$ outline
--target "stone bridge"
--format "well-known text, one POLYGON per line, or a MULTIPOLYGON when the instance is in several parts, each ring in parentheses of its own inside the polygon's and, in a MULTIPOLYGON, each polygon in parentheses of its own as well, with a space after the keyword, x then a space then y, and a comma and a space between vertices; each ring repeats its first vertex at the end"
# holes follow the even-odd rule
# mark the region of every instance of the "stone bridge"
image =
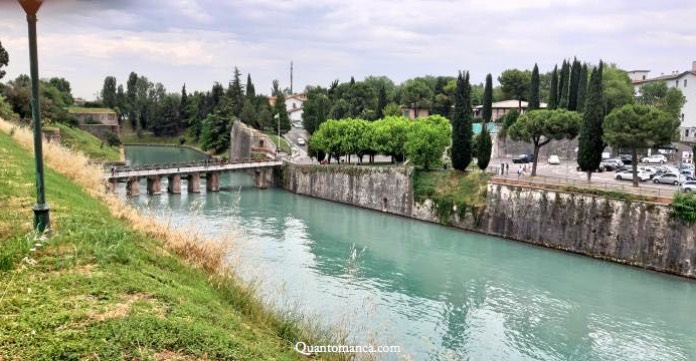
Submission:
POLYGON ((249 160, 245 162, 223 162, 212 160, 198 162, 176 163, 128 167, 112 167, 108 176, 110 191, 115 191, 118 182, 126 182, 126 192, 129 197, 140 196, 140 179, 147 178, 147 195, 161 195, 161 181, 165 176, 168 180, 167 192, 174 194, 181 194, 181 178, 187 179, 187 189, 189 193, 200 193, 200 180, 203 175, 206 179, 206 191, 211 192, 216 192, 220 190, 220 176, 221 172, 243 171, 254 175, 254 185, 258 188, 267 188, 272 181, 274 168, 282 166, 283 160, 267 160, 261 161, 249 160))

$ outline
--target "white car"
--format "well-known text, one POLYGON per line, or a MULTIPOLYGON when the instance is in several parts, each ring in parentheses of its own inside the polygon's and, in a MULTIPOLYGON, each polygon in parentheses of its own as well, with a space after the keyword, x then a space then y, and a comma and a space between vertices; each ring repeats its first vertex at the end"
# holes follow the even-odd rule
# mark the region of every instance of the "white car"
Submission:
MULTIPOLYGON (((617 172, 615 178, 618 180, 633 180, 633 173, 630 169, 629 171, 625 171, 617 172)), ((642 182, 650 180, 650 175, 646 173, 642 172, 638 172, 637 175, 638 180, 642 182)))
POLYGON ((297 144, 301 146, 303 146, 307 143, 306 142, 304 138, 298 138, 297 140, 297 144))
POLYGON ((646 163, 650 163, 663 164, 667 163, 667 159, 664 155, 660 154, 653 154, 653 155, 641 159, 641 162, 646 163))
POLYGON ((553 165, 559 165, 560 163, 560 158, 556 155, 550 155, 548 159, 548 164, 553 165))

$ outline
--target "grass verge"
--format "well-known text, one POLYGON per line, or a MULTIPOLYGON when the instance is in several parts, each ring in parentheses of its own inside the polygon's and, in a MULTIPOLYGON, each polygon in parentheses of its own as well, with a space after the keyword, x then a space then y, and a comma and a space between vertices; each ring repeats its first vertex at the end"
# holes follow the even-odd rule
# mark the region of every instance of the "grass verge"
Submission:
POLYGON ((275 147, 280 146, 281 151, 287 154, 291 154, 291 147, 288 141, 282 137, 278 137, 278 135, 267 132, 264 132, 274 143, 277 146, 275 147))
POLYGON ((60 129, 61 135, 61 141, 64 145, 82 152, 91 158, 106 161, 111 161, 115 162, 121 160, 120 152, 118 148, 109 146, 103 141, 91 134, 78 128, 74 128, 57 122, 54 126, 60 129))
POLYGON ((413 175, 414 200, 421 203, 428 199, 432 200, 436 208, 437 214, 441 222, 448 224, 455 208, 460 217, 464 216, 468 210, 475 214, 477 210, 486 205, 486 189, 491 176, 478 170, 463 172, 454 170, 442 171, 430 171, 416 170, 413 175))
POLYGON ((46 179, 47 198, 51 205, 53 235, 49 238, 34 236, 31 231, 32 207, 34 197, 33 162, 28 150, 32 144, 30 131, 0 120, 0 359, 206 359, 293 360, 298 358, 291 345, 298 340, 318 343, 324 341, 302 325, 300 320, 271 311, 256 297, 254 291, 237 280, 225 262, 227 248, 223 242, 211 243, 190 234, 175 231, 143 217, 115 197, 105 194, 101 170, 89 165, 88 157, 51 143, 45 143, 46 179))

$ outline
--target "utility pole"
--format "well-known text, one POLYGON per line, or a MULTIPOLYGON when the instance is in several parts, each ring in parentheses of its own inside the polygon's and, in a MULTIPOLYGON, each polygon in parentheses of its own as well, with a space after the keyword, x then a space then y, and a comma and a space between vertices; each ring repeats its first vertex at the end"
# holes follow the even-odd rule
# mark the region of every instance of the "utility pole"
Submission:
POLYGON ((37 19, 36 15, 44 0, 18 0, 27 15, 30 59, 30 69, 32 89, 31 98, 34 143, 37 199, 37 203, 33 206, 34 216, 34 229, 39 232, 43 232, 50 229, 49 207, 45 200, 45 190, 43 161, 41 121, 39 95, 39 82, 38 61, 37 38, 37 31, 36 27, 37 19))
POLYGON ((291 60, 290 69, 290 95, 292 95, 294 94, 293 89, 293 63, 291 60))

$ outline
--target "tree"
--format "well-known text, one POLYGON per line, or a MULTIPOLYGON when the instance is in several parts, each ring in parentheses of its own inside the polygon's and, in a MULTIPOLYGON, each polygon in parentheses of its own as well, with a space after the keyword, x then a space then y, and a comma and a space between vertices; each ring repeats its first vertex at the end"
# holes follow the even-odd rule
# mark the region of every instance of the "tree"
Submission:
POLYGON ((180 129, 185 128, 189 123, 191 117, 190 108, 187 91, 186 90, 186 86, 185 83, 182 87, 179 108, 180 123, 178 127, 180 129))
POLYGON ((250 74, 248 74, 247 81, 245 89, 246 93, 246 98, 253 103, 255 100, 256 95, 255 90, 250 74))
POLYGON ((180 123, 179 113, 180 105, 180 100, 178 96, 174 95, 167 95, 160 100, 155 111, 155 115, 152 123, 152 130, 155 136, 172 136, 177 134, 180 123))
POLYGON ((534 148, 532 172, 532 176, 536 176, 536 171, 538 159, 539 149, 550 142, 551 140, 572 139, 577 136, 582 118, 578 113, 569 111, 562 109, 554 110, 536 110, 528 112, 519 117, 515 123, 507 130, 512 139, 532 143, 534 148))
POLYGON ((530 82, 530 75, 528 71, 524 71, 517 69, 507 69, 498 78, 498 80, 501 85, 503 93, 506 97, 518 100, 519 108, 521 111, 522 105, 521 103, 528 94, 528 89, 530 82))
POLYGON ((650 82, 642 86, 639 101, 643 104, 653 106, 672 115, 680 120, 682 107, 685 103, 685 98, 680 90, 676 88, 668 88, 666 82, 650 82))
POLYGON ((226 95, 230 98, 233 113, 236 117, 240 115, 244 104, 244 90, 241 83, 241 74, 236 66, 234 70, 233 80, 230 82, 229 87, 226 95))
POLYGON ((470 97, 470 93, 469 76, 467 72, 464 73, 460 72, 457 79, 457 85, 455 93, 455 105, 452 123, 452 145, 451 156, 453 168, 464 172, 472 160, 472 117, 470 97))
POLYGON ((63 78, 54 77, 49 79, 49 83, 56 89, 60 92, 63 102, 67 106, 71 105, 75 102, 71 93, 71 85, 69 81, 63 78))
POLYGON ((205 150, 212 150, 217 154, 229 148, 230 142, 230 135, 231 125, 234 117, 231 100, 227 97, 223 97, 217 107, 214 113, 209 115, 203 122, 200 139, 201 147, 205 150))
POLYGON ((434 115, 422 118, 413 122, 407 134, 407 138, 404 147, 407 155, 413 164, 422 166, 426 171, 441 163, 442 157, 446 148, 449 144, 452 131, 449 120, 439 115, 434 115))
POLYGON ((540 82, 538 66, 536 63, 532 72, 529 91, 528 104, 528 110, 532 110, 539 109, 540 105, 540 82))
POLYGON ((433 93, 426 82, 422 79, 408 79, 402 86, 402 104, 408 108, 414 107, 417 116, 418 112, 418 109, 429 109, 432 104, 433 93))
POLYGON ((403 114, 401 107, 396 103, 391 103, 387 104, 383 110, 383 117, 398 116, 404 115, 403 114))
POLYGON ((274 117, 277 117, 276 121, 279 122, 274 127, 280 127, 280 132, 284 134, 288 132, 291 128, 291 126, 285 103, 285 95, 279 89, 278 81, 274 79, 273 85, 275 100, 273 109, 273 113, 274 117))
POLYGON ((484 172, 488 166, 490 162, 492 150, 492 140, 488 128, 486 121, 482 125, 482 130, 478 137, 476 148, 477 166, 484 172))
POLYGON ((409 129, 411 125, 411 121, 402 115, 395 116, 387 116, 383 119, 373 123, 374 136, 373 140, 375 151, 381 154, 392 156, 392 162, 404 160, 405 151, 405 145, 409 129))
POLYGON ((559 87, 558 108, 564 109, 568 109, 569 99, 570 63, 564 59, 561 69, 559 81, 559 87))
POLYGON ((215 110, 221 101, 224 96, 224 89, 221 83, 215 82, 211 90, 210 97, 210 108, 211 112, 215 110))
POLYGON ((387 105, 387 93, 386 86, 381 86, 379 89, 377 105, 376 114, 377 119, 382 119, 384 116, 384 109, 387 105))
POLYGON ((9 55, 5 48, 3 46, 1 40, 0 42, 0 79, 1 79, 6 75, 6 71, 3 70, 3 66, 4 67, 8 66, 9 60, 9 55))
POLYGON ((137 129, 137 116, 136 103, 137 95, 136 84, 138 79, 138 75, 134 72, 130 72, 127 83, 126 98, 127 107, 126 111, 128 115, 129 120, 133 129, 137 129))
POLYGON ((578 156, 577 160, 580 170, 587 172, 587 181, 591 181, 592 173, 599 168, 605 146, 603 138, 604 104, 602 82, 602 75, 603 65, 601 62, 598 68, 593 69, 590 80, 585 108, 578 146, 578 156))
POLYGON ((302 117, 303 119, 303 126, 310 135, 314 133, 318 128, 328 117, 330 109, 330 101, 326 93, 325 89, 308 88, 306 91, 308 98, 304 104, 302 117))
POLYGON ((603 81, 605 105, 605 113, 609 114, 612 110, 634 102, 634 89, 630 79, 625 71, 621 70, 615 64, 611 64, 608 66, 604 65, 603 74, 603 81))
POLYGON ((245 123, 250 125, 255 128, 259 129, 261 128, 258 119, 255 108, 251 101, 248 99, 246 99, 240 115, 240 119, 245 123))
POLYGON ((631 149, 633 174, 633 186, 638 187, 637 169, 638 161, 637 150, 671 142, 676 137, 680 122, 668 113, 643 104, 628 104, 612 111, 606 118, 604 122, 604 140, 615 149, 624 148, 631 149))
POLYGON ((483 94, 482 114, 483 122, 485 123, 491 121, 492 117, 493 88, 492 85, 492 78, 491 74, 487 74, 486 79, 485 86, 483 94))
POLYGON ((586 64, 583 64, 580 70, 577 95, 577 109, 575 109, 579 112, 583 112, 585 108, 587 88, 588 86, 588 69, 586 64))
POLYGON ((101 92, 102 102, 105 107, 113 109, 117 104, 117 79, 112 76, 107 76, 104 81, 103 87, 101 92))
POLYGON ((552 110, 558 108, 558 81, 559 83, 558 74, 558 70, 557 66, 555 66, 551 76, 551 81, 550 85, 549 96, 548 109, 552 110))

